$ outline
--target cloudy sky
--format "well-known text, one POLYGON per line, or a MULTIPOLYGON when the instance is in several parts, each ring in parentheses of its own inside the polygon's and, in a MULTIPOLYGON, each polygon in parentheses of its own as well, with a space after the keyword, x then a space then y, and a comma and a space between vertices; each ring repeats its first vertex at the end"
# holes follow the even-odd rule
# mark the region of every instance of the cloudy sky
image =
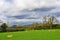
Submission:
POLYGON ((8 23, 15 24, 19 23, 23 24, 27 24, 35 22, 42 22, 42 17, 47 15, 51 15, 55 16, 59 21, 60 19, 60 0, 0 0, 0 20, 1 20, 5 23, 10 22, 8 23))

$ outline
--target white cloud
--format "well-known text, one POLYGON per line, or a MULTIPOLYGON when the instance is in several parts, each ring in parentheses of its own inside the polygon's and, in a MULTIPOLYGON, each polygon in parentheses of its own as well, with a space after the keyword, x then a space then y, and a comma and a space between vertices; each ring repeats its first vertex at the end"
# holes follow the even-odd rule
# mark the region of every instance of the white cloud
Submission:
POLYGON ((42 20, 40 19, 15 19, 17 20, 13 20, 13 22, 42 22, 42 20))
MULTIPOLYGON (((60 0, 12 0, 12 4, 10 1, 4 0, 0 0, 0 15, 4 16, 2 17, 0 17, 0 19, 6 20, 3 22, 8 21, 5 19, 9 19, 10 21, 14 19, 14 18, 11 19, 10 17, 10 19, 6 16, 15 16, 18 15, 16 16, 21 15, 31 15, 26 18, 30 18, 29 17, 39 18, 42 16, 46 15, 50 13, 55 13, 60 12, 60 0), (51 8, 51 7, 55 8, 54 7, 56 8, 49 11, 43 12, 40 11, 38 15, 38 12, 35 13, 26 11, 25 12, 21 10, 25 10, 25 9, 29 10, 29 11, 34 9, 37 8, 51 8), (37 14, 36 15, 36 13, 37 13, 37 14), (40 17, 39 17, 39 16, 40 16, 40 17)), ((27 22, 25 21, 34 21, 34 20, 38 21, 40 19, 35 20, 37 19, 32 20, 28 19, 30 20, 26 19, 21 20, 23 19, 19 20, 16 19, 14 20, 18 22, 19 21, 25 22, 23 21, 27 22)))
POLYGON ((7 23, 7 19, 8 20, 6 16, 0 15, 0 23, 7 23))
POLYGON ((4 0, 0 0, 0 8, 1 12, 5 11, 8 12, 4 14, 7 15, 11 15, 9 16, 14 15, 20 14, 22 13, 17 13, 20 11, 26 9, 31 10, 35 8, 42 8, 46 7, 47 8, 52 7, 56 7, 58 8, 51 11, 52 12, 53 11, 54 13, 54 10, 59 11, 60 8, 57 7, 60 7, 60 1, 58 0, 12 0, 13 2, 14 3, 7 2, 4 0))
POLYGON ((16 7, 21 8, 35 8, 40 7, 38 8, 44 7, 48 7, 59 6, 60 5, 60 1, 58 0, 15 0, 14 5, 15 3, 16 7))

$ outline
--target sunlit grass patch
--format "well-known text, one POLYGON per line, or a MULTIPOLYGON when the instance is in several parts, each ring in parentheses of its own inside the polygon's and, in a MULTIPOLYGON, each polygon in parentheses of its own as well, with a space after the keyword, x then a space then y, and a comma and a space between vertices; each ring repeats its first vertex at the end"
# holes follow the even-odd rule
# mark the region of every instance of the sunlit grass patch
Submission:
POLYGON ((60 40, 60 29, 56 29, 52 30, 53 29, 49 30, 33 30, 29 31, 17 32, 12 32, 0 33, 0 40, 60 40))

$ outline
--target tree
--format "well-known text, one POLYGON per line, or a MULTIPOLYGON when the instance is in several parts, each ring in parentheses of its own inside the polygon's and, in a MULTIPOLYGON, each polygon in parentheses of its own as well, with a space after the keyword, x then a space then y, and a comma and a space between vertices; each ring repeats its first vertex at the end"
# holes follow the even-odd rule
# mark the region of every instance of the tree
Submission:
POLYGON ((18 24, 15 26, 22 28, 24 26, 22 24, 18 24))
POLYGON ((50 28, 52 28, 54 23, 58 22, 56 18, 54 16, 50 16, 49 21, 48 21, 50 25, 50 28))
POLYGON ((34 23, 31 25, 31 29, 35 30, 39 30, 41 27, 39 23, 34 23))
POLYGON ((1 26, 3 32, 4 32, 8 31, 5 29, 8 27, 6 23, 3 23, 1 26))
POLYGON ((44 16, 43 19, 43 24, 47 25, 48 27, 49 25, 50 30, 52 28, 53 24, 58 22, 56 18, 53 16, 47 15, 49 16, 44 16))

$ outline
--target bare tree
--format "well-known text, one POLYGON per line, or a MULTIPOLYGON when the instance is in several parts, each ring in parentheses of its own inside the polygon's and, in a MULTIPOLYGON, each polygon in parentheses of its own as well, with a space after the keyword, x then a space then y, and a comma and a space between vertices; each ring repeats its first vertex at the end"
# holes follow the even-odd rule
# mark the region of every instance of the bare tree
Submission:
POLYGON ((58 22, 58 20, 53 16, 47 15, 49 16, 44 16, 43 19, 43 24, 47 25, 51 25, 50 26, 51 29, 53 24, 58 22))

